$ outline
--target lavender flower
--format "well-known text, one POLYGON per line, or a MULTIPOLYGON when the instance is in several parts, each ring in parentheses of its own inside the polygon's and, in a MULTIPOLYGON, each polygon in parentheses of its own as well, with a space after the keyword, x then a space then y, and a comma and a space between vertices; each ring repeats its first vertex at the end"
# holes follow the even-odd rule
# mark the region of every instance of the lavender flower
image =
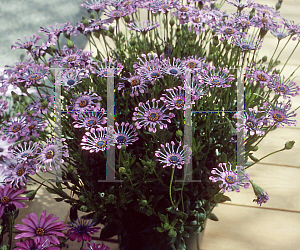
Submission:
POLYGON ((226 163, 220 163, 219 165, 220 171, 218 168, 214 168, 211 172, 212 174, 217 175, 217 177, 213 176, 210 176, 209 179, 213 182, 223 182, 219 184, 219 188, 222 188, 224 194, 227 190, 228 192, 235 191, 240 192, 240 187, 244 187, 246 189, 248 188, 250 184, 249 182, 245 183, 244 184, 244 180, 250 180, 249 174, 248 173, 244 174, 244 168, 241 166, 236 166, 236 170, 232 170, 232 166, 230 162, 228 162, 229 166, 229 169, 226 163))
POLYGON ((66 90, 69 90, 73 88, 77 85, 81 83, 82 78, 84 78, 88 77, 88 73, 87 71, 82 69, 78 69, 70 68, 71 69, 66 69, 62 71, 62 74, 60 78, 62 85, 66 90))
POLYGON ((85 220, 81 218, 80 220, 78 217, 77 221, 73 221, 71 222, 71 226, 66 226, 70 228, 72 228, 67 231, 68 237, 70 239, 74 242, 77 238, 77 242, 81 242, 82 240, 87 241, 91 241, 91 237, 90 234, 94 234, 94 233, 99 231, 97 230, 102 228, 98 227, 94 227, 95 223, 93 220, 85 220))
MULTIPOLYGON (((12 156, 12 154, 10 150, 14 143, 15 142, 10 142, 10 143, 6 141, 2 141, 0 144, 0 157, 2 157, 11 158, 12 156)), ((0 130, 1 133, 3 131, 1 130, 0 130)))
POLYGON ((218 40, 223 41, 224 39, 228 40, 232 37, 234 38, 242 35, 242 32, 239 31, 239 27, 235 24, 232 23, 228 21, 224 21, 217 23, 214 27, 214 31, 217 33, 214 35, 222 35, 222 37, 218 40))
POLYGON ((25 231, 22 233, 17 235, 14 239, 18 239, 26 237, 34 237, 35 244, 39 244, 43 242, 48 239, 52 244, 56 245, 60 244, 59 239, 58 241, 57 236, 66 236, 62 233, 58 231, 66 230, 65 226, 62 221, 54 222, 56 220, 60 218, 58 217, 52 218, 54 214, 51 214, 46 217, 46 209, 41 214, 40 221, 35 213, 30 213, 30 215, 26 215, 26 219, 22 219, 22 222, 26 225, 19 224, 15 225, 15 228, 20 231, 25 231))
POLYGON ((97 69, 95 70, 98 75, 98 76, 103 77, 111 77, 120 73, 124 67, 121 63, 118 63, 116 67, 115 65, 117 62, 117 60, 116 60, 113 62, 111 58, 109 59, 104 59, 104 66, 100 61, 100 65, 97 65, 97 69))
POLYGON ((185 93, 184 89, 180 86, 178 86, 171 89, 166 89, 166 90, 171 96, 166 95, 168 94, 161 94, 166 97, 161 97, 160 99, 165 103, 167 108, 170 110, 174 109, 175 108, 179 110, 179 109, 183 109, 184 111, 185 97, 185 93), (167 101, 166 99, 167 97, 167 101))
POLYGON ((74 124, 74 128, 83 128, 83 127, 87 130, 91 129, 92 128, 99 127, 103 124, 107 123, 106 119, 108 118, 104 117, 105 110, 101 108, 101 112, 96 112, 80 113, 74 117, 76 120, 72 123, 74 124))
POLYGON ((2 112, 8 109, 8 102, 7 101, 3 101, 1 98, 0 103, 0 115, 2 115, 2 112))
POLYGON ((245 8, 247 7, 250 8, 254 7, 255 3, 254 0, 246 0, 244 3, 244 0, 226 0, 228 3, 233 5, 238 8, 239 11, 241 11, 245 8))
POLYGON ((171 140, 172 149, 170 149, 169 144, 170 143, 166 143, 165 147, 163 144, 160 145, 163 150, 159 149, 160 150, 155 151, 155 156, 158 157, 157 161, 164 164, 163 168, 170 166, 174 168, 182 169, 183 164, 188 164, 190 161, 191 157, 190 157, 192 153, 190 147, 187 146, 189 145, 184 145, 182 150, 180 152, 179 149, 181 145, 181 141, 180 140, 179 145, 175 153, 174 147, 175 143, 171 140))
POLYGON ((26 36, 24 36, 25 41, 23 41, 19 39, 18 38, 19 42, 15 42, 13 43, 17 45, 13 45, 12 44, 11 49, 15 50, 13 49, 25 49, 30 50, 33 45, 37 43, 37 41, 42 37, 35 35, 37 34, 33 34, 32 38, 31 36, 29 40, 30 41, 28 41, 26 36))
POLYGON ((28 122, 27 121, 26 113, 23 113, 22 115, 19 113, 17 113, 15 117, 11 117, 10 116, 9 121, 3 121, 4 126, 5 126, 2 132, 3 134, 2 139, 3 141, 7 139, 9 143, 12 142, 16 141, 20 136, 25 136, 25 133, 30 131, 29 130, 27 126, 28 122))
POLYGON ((97 245, 94 243, 91 244, 87 243, 86 242, 86 247, 89 249, 82 249, 85 250, 110 250, 110 247, 107 246, 102 243, 103 244, 97 244, 97 245))
POLYGON ((120 7, 116 9, 115 7, 114 10, 111 6, 110 8, 106 8, 104 11, 104 15, 105 15, 111 18, 112 19, 118 19, 122 17, 127 16, 133 13, 127 8, 125 7, 120 7))
POLYGON ((43 114, 43 115, 47 114, 50 110, 48 109, 52 109, 54 106, 54 96, 45 96, 43 93, 40 98, 38 97, 37 101, 35 101, 26 106, 25 111, 34 111, 32 115, 35 116, 36 116, 39 114, 43 114))
POLYGON ((161 64, 161 71, 165 73, 166 74, 171 75, 176 77, 180 77, 180 76, 184 75, 185 71, 185 69, 180 59, 178 58, 173 57, 173 63, 171 66, 170 59, 162 61, 161 64))
POLYGON ((74 29, 73 28, 71 24, 70 26, 70 22, 68 22, 64 24, 60 24, 56 23, 55 28, 51 25, 47 26, 50 28, 40 27, 42 29, 38 32, 44 32, 46 36, 48 36, 50 41, 52 42, 57 41, 60 35, 60 34, 64 33, 68 36, 70 36, 70 34, 72 34, 74 29))
POLYGON ((38 151, 38 143, 30 141, 31 142, 26 142, 20 143, 12 147, 12 154, 16 160, 17 159, 20 163, 21 162, 27 161, 28 158, 35 158, 36 155, 38 151))
POLYGON ((18 190, 14 188, 10 188, 7 184, 4 188, 0 188, 0 218, 1 218, 4 212, 5 207, 9 207, 7 206, 11 204, 15 205, 16 208, 20 209, 26 207, 26 204, 23 203, 18 200, 29 200, 29 198, 25 197, 16 197, 19 195, 25 192, 26 188, 24 188, 20 190, 18 190))
POLYGON ((247 77, 249 81, 251 84, 254 80, 260 83, 260 88, 263 88, 263 84, 265 84, 267 85, 275 75, 274 74, 270 75, 270 73, 272 69, 265 68, 262 64, 258 67, 253 63, 253 65, 251 68, 249 67, 246 68, 246 79, 247 77))
POLYGON ((10 170, 10 174, 6 181, 10 186, 10 187, 14 187, 19 188, 19 184, 23 187, 25 187, 26 183, 30 181, 27 176, 28 176, 29 172, 32 175, 36 174, 34 165, 35 161, 33 161, 29 163, 25 162, 18 162, 9 166, 8 169, 10 170))
POLYGON ((182 61, 182 65, 185 67, 187 67, 192 70, 192 74, 196 69, 198 69, 202 68, 205 64, 204 62, 203 64, 204 58, 198 57, 197 55, 195 56, 189 56, 186 58, 184 57, 182 61))
POLYGON ((257 198, 252 201, 255 202, 256 202, 258 206, 259 204, 261 207, 262 203, 266 203, 269 199, 269 196, 266 191, 265 193, 264 190, 262 188, 251 181, 249 182, 251 183, 255 194, 257 198))
POLYGON ((275 26, 277 27, 270 30, 273 36, 274 35, 280 42, 280 40, 285 38, 286 37, 290 34, 290 31, 286 28, 288 27, 284 26, 278 25, 279 26, 275 26))
POLYGON ((33 64, 27 66, 26 71, 25 70, 23 71, 22 72, 19 77, 18 82, 23 83, 24 83, 27 88, 31 86, 35 86, 35 84, 41 84, 41 82, 46 76, 50 74, 48 71, 49 69, 50 68, 42 65, 34 64, 33 64))
MULTIPOLYGON (((134 97, 134 95, 139 96, 139 92, 143 94, 144 92, 148 93, 147 89, 146 88, 146 80, 143 76, 135 74, 133 77, 129 71, 130 76, 129 78, 123 77, 120 78, 120 80, 125 80, 129 83, 132 90, 130 94, 131 97, 134 97)), ((118 90, 120 90, 125 87, 125 84, 121 82, 119 83, 118 84, 118 90)), ((124 91, 126 90, 123 90, 122 94, 124 97, 124 91)))
POLYGON ((91 0, 91 3, 87 2, 89 1, 84 1, 86 2, 81 4, 82 7, 88 9, 86 10, 91 11, 93 10, 97 12, 101 11, 99 10, 104 10, 105 8, 105 1, 101 0, 91 0))
POLYGON ((160 26, 158 22, 150 22, 148 19, 147 21, 139 22, 135 22, 137 21, 128 24, 128 29, 138 31, 136 32, 141 32, 142 34, 146 34, 147 32, 160 26))
POLYGON ((3 189, 4 189, 4 188, 7 184, 6 182, 8 177, 10 176, 10 171, 6 165, 0 164, 0 188, 3 189))
POLYGON ((50 242, 47 238, 43 243, 35 243, 34 240, 30 239, 22 242, 18 242, 16 243, 17 247, 13 249, 16 250, 61 250, 59 249, 61 248, 57 247, 50 246, 50 242))
POLYGON ((261 39, 257 39, 257 41, 255 36, 252 37, 249 33, 246 37, 233 38, 231 41, 231 43, 237 46, 242 49, 242 51, 258 50, 259 49, 262 47, 262 41, 261 39))
POLYGON ((121 130, 119 130, 119 125, 116 121, 115 124, 117 128, 116 132, 114 135, 114 142, 117 146, 118 149, 121 149, 122 145, 125 145, 126 147, 133 142, 137 141, 139 139, 137 136, 138 134, 135 127, 134 129, 132 123, 130 126, 128 122, 126 124, 123 122, 121 124, 121 130), (125 128, 124 127, 125 124, 125 128))
POLYGON ((296 82, 292 81, 289 78, 286 82, 284 75, 282 78, 278 77, 274 77, 271 81, 268 86, 270 89, 274 90, 277 95, 281 95, 285 99, 290 96, 294 96, 299 95, 300 87, 296 85, 296 82))
POLYGON ((71 95, 76 99, 71 99, 72 104, 66 107, 69 109, 69 108, 73 108, 72 111, 79 111, 83 112, 88 111, 97 111, 101 109, 100 104, 97 102, 95 101, 100 101, 103 99, 95 93, 92 93, 91 91, 89 92, 85 92, 81 94, 80 95, 79 97, 73 94, 71 95))
POLYGON ((152 99, 152 109, 149 104, 149 100, 145 103, 149 106, 147 108, 144 103, 140 102, 138 106, 140 107, 135 107, 135 111, 138 111, 133 113, 134 118, 133 116, 132 120, 137 122, 135 124, 138 129, 140 129, 144 126, 145 127, 149 125, 149 129, 148 127, 149 132, 151 132, 155 133, 156 131, 156 125, 158 124, 160 128, 160 129, 167 128, 167 124, 164 124, 163 121, 167 120, 170 124, 171 122, 171 118, 175 117, 174 113, 169 113, 168 115, 164 113, 167 109, 168 108, 163 109, 165 105, 165 103, 162 107, 158 108, 158 104, 161 100, 156 100, 156 108, 155 105, 155 99, 152 99), (138 108, 142 107, 143 111, 142 111, 138 108))
POLYGON ((221 88, 231 87, 231 85, 227 85, 226 83, 231 81, 235 78, 231 77, 234 75, 226 75, 230 72, 229 71, 228 69, 221 69, 219 66, 219 71, 216 72, 214 66, 212 66, 209 72, 203 73, 199 73, 202 75, 203 79, 203 80, 210 88, 215 87, 223 87, 221 88), (212 71, 213 69, 213 73, 212 71))

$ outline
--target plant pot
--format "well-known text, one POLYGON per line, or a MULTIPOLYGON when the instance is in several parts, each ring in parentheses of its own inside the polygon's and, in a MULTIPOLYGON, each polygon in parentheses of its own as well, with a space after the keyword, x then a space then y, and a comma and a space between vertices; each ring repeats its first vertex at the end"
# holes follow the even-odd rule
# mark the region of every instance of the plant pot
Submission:
POLYGON ((201 246, 204 236, 204 234, 206 226, 207 220, 206 220, 204 224, 204 230, 201 232, 196 234, 192 232, 189 233, 189 238, 185 238, 186 250, 201 250, 201 246))

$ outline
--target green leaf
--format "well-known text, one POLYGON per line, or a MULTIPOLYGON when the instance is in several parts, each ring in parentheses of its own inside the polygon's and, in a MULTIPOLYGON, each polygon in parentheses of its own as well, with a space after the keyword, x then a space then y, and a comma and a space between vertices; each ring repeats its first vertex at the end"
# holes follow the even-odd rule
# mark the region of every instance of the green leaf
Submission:
POLYGON ((251 155, 248 156, 255 162, 258 162, 259 160, 251 154, 251 155))
POLYGON ((53 198, 58 202, 60 202, 64 200, 64 198, 53 198))
POLYGON ((171 237, 176 237, 177 236, 177 232, 173 229, 170 229, 169 233, 167 234, 171 237))
POLYGON ((223 195, 223 196, 219 202, 220 203, 227 201, 231 201, 230 197, 229 197, 225 195, 223 195))
POLYGON ((219 221, 218 217, 213 213, 209 213, 211 214, 207 217, 210 219, 214 221, 219 221))
POLYGON ((181 234, 183 238, 184 237, 189 238, 189 233, 185 231, 184 230, 181 234))

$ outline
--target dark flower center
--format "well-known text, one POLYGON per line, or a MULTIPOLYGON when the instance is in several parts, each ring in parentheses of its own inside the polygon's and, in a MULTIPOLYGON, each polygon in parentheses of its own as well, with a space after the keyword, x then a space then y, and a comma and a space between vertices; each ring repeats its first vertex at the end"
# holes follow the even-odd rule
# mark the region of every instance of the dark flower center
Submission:
POLYGON ((96 124, 95 120, 90 120, 87 122, 87 126, 90 127, 96 124))
POLYGON ((151 76, 153 78, 158 78, 160 74, 156 72, 154 73, 152 73, 151 76))
POLYGON ((127 139, 123 136, 122 135, 118 136, 116 140, 120 143, 124 143, 126 140, 127 139))
POLYGON ((85 226, 79 226, 78 231, 80 233, 87 233, 88 229, 87 231, 88 228, 85 226))
POLYGON ((10 201, 9 197, 5 196, 1 197, 1 203, 5 205, 6 204, 10 201))
POLYGON ((226 34, 233 34, 233 32, 234 32, 232 28, 226 28, 225 31, 226 34))
POLYGON ((120 17, 122 14, 122 12, 119 12, 117 11, 113 13, 113 16, 118 17, 120 17))
POLYGON ((29 79, 31 81, 35 81, 39 80, 40 76, 39 78, 39 75, 35 74, 33 75, 31 75, 29 79))
POLYGON ((18 176, 22 176, 25 172, 25 168, 23 167, 22 167, 17 170, 17 174, 18 176))
POLYGON ((71 86, 75 83, 75 81, 71 79, 67 81, 67 84, 71 86))
POLYGON ((33 125, 31 125, 27 128, 29 128, 29 130, 33 130, 35 126, 33 125))
POLYGON ((171 69, 170 72, 172 74, 177 74, 178 71, 175 69, 171 69))
POLYGON ((284 88, 285 87, 279 86, 276 88, 278 92, 286 93, 286 89, 284 88))
POLYGON ((124 7, 125 7, 131 4, 131 1, 126 1, 128 2, 124 3, 124 7))
POLYGON ((277 113, 276 112, 273 116, 274 120, 278 122, 281 122, 283 120, 283 116, 281 114, 277 113))
POLYGON ((103 74, 101 75, 106 76, 112 76, 112 72, 110 71, 105 71, 101 73, 103 74))
POLYGON ((12 83, 15 79, 15 77, 10 77, 8 80, 9 83, 12 83))
POLYGON ((71 55, 73 56, 69 56, 67 59, 68 62, 72 62, 75 61, 75 56, 71 55))
POLYGON ((157 113, 153 112, 149 114, 148 118, 149 120, 154 122, 158 120, 159 116, 157 113))
POLYGON ((211 82, 211 84, 216 85, 220 85, 221 81, 218 79, 213 79, 211 82))
POLYGON ((51 150, 48 150, 46 153, 46 158, 49 159, 53 158, 54 154, 55 153, 51 150))
POLYGON ((248 127, 252 128, 254 125, 251 121, 247 121, 247 123, 246 123, 248 127))
POLYGON ((21 129, 21 126, 17 124, 18 125, 14 125, 12 128, 12 131, 16 133, 17 132, 21 129))
POLYGON ((268 19, 264 17, 261 19, 263 23, 268 23, 268 19))
POLYGON ((184 101, 181 99, 179 99, 175 101, 175 105, 178 107, 182 107, 184 105, 184 101))
POLYGON ((266 79, 266 75, 262 73, 258 74, 257 78, 261 81, 265 81, 266 79))
POLYGON ((232 175, 227 175, 225 178, 226 182, 230 184, 233 184, 235 181, 235 177, 232 175))
POLYGON ((29 154, 30 153, 26 152, 22 154, 21 157, 24 158, 28 156, 29 154))
POLYGON ((195 62, 190 62, 186 65, 190 68, 195 68, 195 64, 196 66, 195 62))
POLYGON ((187 11, 187 8, 186 7, 182 7, 181 6, 180 11, 185 12, 187 11))
POLYGON ((131 81, 131 85, 134 86, 138 85, 139 84, 139 80, 138 79, 134 79, 131 81))
POLYGON ((96 145, 98 148, 104 148, 106 146, 106 142, 103 140, 99 140, 96 145))
POLYGON ((197 23, 200 22, 200 18, 198 17, 197 17, 193 19, 193 22, 197 23))
POLYGON ((178 162, 178 158, 179 159, 176 155, 172 155, 174 156, 169 157, 169 161, 172 163, 174 163, 178 162))
POLYGON ((81 100, 79 105, 80 107, 84 107, 87 106, 87 100, 81 100))
POLYGON ((164 4, 162 5, 162 9, 166 10, 169 6, 170 5, 164 4))
POLYGON ((249 50, 250 48, 250 46, 246 44, 247 45, 242 45, 241 47, 246 50, 249 50))
POLYGON ((38 228, 36 229, 36 233, 38 236, 42 236, 46 234, 45 233, 44 229, 40 228, 38 228))

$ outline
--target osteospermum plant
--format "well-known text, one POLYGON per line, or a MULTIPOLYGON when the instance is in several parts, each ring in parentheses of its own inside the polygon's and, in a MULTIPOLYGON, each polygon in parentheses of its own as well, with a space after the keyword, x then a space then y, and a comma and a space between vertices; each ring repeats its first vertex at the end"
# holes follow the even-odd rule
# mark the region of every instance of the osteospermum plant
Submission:
MULTIPOLYGON (((16 41, 12 49, 26 49, 29 58, 6 67, 0 77, 0 129, 1 133, 0 160, 1 212, 15 218, 17 209, 23 207, 18 196, 31 181, 36 181, 50 192, 58 195, 55 201, 64 201, 70 204, 70 218, 72 222, 66 233, 69 239, 84 243, 91 240, 91 235, 99 231, 98 223, 105 224, 100 233, 101 240, 118 235, 121 249, 159 249, 163 245, 165 249, 185 249, 185 240, 190 234, 203 231, 205 222, 208 218, 218 220, 212 212, 217 203, 229 201, 228 192, 242 192, 246 188, 253 187, 256 205, 263 205, 273 196, 254 182, 246 170, 264 158, 258 159, 252 155, 266 135, 279 127, 296 125, 296 110, 293 106, 293 98, 299 94, 299 87, 292 77, 296 70, 289 77, 284 75, 278 65, 283 50, 270 56, 262 56, 260 52, 265 37, 268 32, 274 36, 275 42, 300 40, 299 25, 285 19, 280 20, 280 0, 275 9, 252 0, 200 1, 110 1, 90 0, 80 4, 90 14, 75 25, 68 23, 41 28, 40 32, 48 38, 47 43, 38 44, 40 37, 36 35, 16 41), (86 37, 90 48, 95 48, 95 53, 81 50, 71 41, 77 35, 86 37), (48 172, 62 179, 54 184, 37 181, 35 176, 43 178, 40 172, 48 172), (237 12, 226 14, 221 8, 225 3, 237 7, 237 12), (88 213, 83 217, 74 219, 72 214, 78 210, 88 213), (67 46, 59 46, 62 35, 67 38, 67 46), (244 98, 236 98, 241 91, 240 84, 244 84, 244 98), (245 152, 238 152, 243 145, 245 152), (53 68, 60 68, 60 74, 53 68)), ((49 249, 56 250, 66 229, 63 224, 44 211, 39 219, 33 212, 21 221, 26 225, 15 225, 19 232, 15 239, 28 238, 17 244, 17 249, 49 249)), ((85 248, 103 250, 109 248, 103 244, 87 243, 85 248)), ((281 151, 291 149, 295 142, 290 140, 281 151)), ((35 189, 26 194, 32 201, 36 193, 35 189)), ((1 221, 6 224, 12 229, 11 221, 1 221)), ((5 231, 0 233, 1 240, 5 231)))

